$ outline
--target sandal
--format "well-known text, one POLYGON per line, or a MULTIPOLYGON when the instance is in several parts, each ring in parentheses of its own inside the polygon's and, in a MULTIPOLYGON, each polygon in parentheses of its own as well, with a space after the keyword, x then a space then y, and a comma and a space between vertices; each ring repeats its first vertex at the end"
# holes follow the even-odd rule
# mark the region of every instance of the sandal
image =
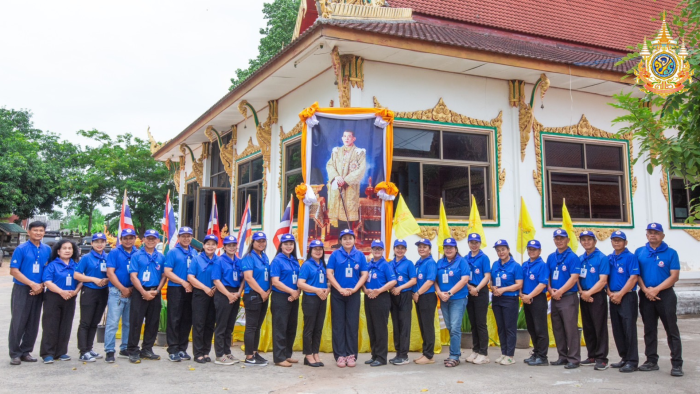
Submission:
POLYGON ((198 363, 202 363, 202 364, 206 363, 206 362, 205 358, 200 356, 201 357, 195 358, 195 360, 194 361, 198 363))
POLYGON ((206 362, 210 362, 212 361, 210 357, 211 356, 204 356, 205 363, 206 362))
POLYGON ((461 361, 453 359, 449 359, 445 361, 445 367, 455 367, 459 365, 461 361))

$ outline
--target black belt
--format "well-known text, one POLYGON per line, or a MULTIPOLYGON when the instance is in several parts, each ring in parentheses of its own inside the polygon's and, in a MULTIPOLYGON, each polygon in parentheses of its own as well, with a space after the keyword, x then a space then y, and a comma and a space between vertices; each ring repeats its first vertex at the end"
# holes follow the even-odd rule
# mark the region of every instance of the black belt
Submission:
POLYGON ((147 287, 143 287, 144 290, 148 291, 153 290, 155 290, 159 287, 157 286, 151 286, 147 287))

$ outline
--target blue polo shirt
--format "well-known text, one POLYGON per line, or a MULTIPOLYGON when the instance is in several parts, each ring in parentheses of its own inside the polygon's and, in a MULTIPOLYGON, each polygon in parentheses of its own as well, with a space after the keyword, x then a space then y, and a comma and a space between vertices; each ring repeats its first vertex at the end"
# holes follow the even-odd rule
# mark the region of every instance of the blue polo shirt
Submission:
MULTIPOLYGON (((262 256, 258 255, 256 251, 252 251, 244 257, 241 262, 241 272, 252 271, 254 280, 261 288, 266 293, 270 288, 270 281, 269 277, 270 265, 269 260, 266 254, 262 252, 262 256)), ((250 293, 252 290, 247 282, 245 284, 245 294, 250 293)))
POLYGON ((478 253, 475 257, 471 255, 471 251, 463 258, 469 265, 471 274, 469 282, 472 286, 478 286, 480 282, 484 279, 484 274, 490 271, 491 265, 488 258, 480 249, 478 253))
MULTIPOLYGON (((51 254, 51 248, 42 242, 37 248, 30 240, 17 247, 13 253, 10 265, 10 268, 16 268, 30 280, 36 283, 42 283, 42 273, 47 264, 51 254)), ((14 283, 24 286, 27 286, 16 279, 12 279, 14 283)))
POLYGON ((347 288, 351 289, 355 287, 359 281, 362 273, 368 271, 367 261, 363 253, 353 247, 352 251, 348 253, 342 247, 332 253, 327 264, 327 269, 334 269, 334 278, 343 289, 347 288))
MULTIPOLYGON (((107 255, 103 252, 99 254, 94 250, 91 250, 88 254, 83 256, 74 271, 86 276, 101 279, 106 278, 106 263, 107 255)), ((100 287, 93 282, 84 282, 84 286, 93 289, 102 289, 107 287, 107 285, 100 287)))
POLYGON ((50 281, 57 285, 61 289, 71 291, 76 289, 77 282, 74 278, 74 274, 77 264, 71 259, 68 265, 59 258, 57 258, 48 264, 42 274, 42 282, 50 281))
POLYGON ((655 287, 659 285, 668 278, 670 277, 672 270, 680 270, 680 264, 678 254, 675 250, 671 248, 663 241, 655 250, 647 242, 646 246, 638 248, 635 252, 639 262, 640 268, 640 275, 646 287, 655 287))
MULTIPOLYGON (((461 256, 457 255, 450 263, 445 256, 437 262, 437 274, 436 279, 440 290, 444 292, 449 291, 462 279, 462 276, 470 276, 470 269, 468 264, 461 256)), ((466 285, 456 293, 453 294, 450 299, 465 299, 468 295, 468 286, 466 285)))
MULTIPOLYGON (((608 256, 610 267, 609 286, 611 291, 616 292, 622 290, 625 285, 631 276, 640 274, 640 267, 636 256, 630 252, 626 247, 619 255, 614 252, 608 256)), ((631 290, 633 291, 637 289, 637 286, 636 282, 634 286, 631 290)))
POLYGON ((211 259, 207 257, 205 252, 203 250, 194 260, 190 265, 188 271, 188 275, 192 275, 204 285, 210 288, 214 286, 211 274, 214 268, 215 262, 219 256, 213 255, 211 259))
MULTIPOLYGON (((410 280, 416 277, 416 271, 415 266, 413 262, 409 260, 404 256, 400 261, 396 261, 395 257, 391 264, 395 272, 397 280, 397 286, 402 286, 410 280)), ((413 291, 413 287, 402 289, 401 293, 409 291, 413 291)))
MULTIPOLYGON (((316 262, 313 258, 310 258, 302 264, 299 275, 299 278, 305 280, 307 284, 315 288, 323 289, 328 287, 326 268, 324 266, 320 261, 316 262)), ((305 296, 318 296, 314 293, 304 292, 305 296)))
POLYGON ((137 273, 138 278, 141 283, 142 287, 155 287, 159 286, 163 274, 165 257, 161 253, 156 250, 151 254, 148 254, 144 249, 138 251, 133 255, 129 270, 129 273, 137 273))
MULTIPOLYGON (((504 264, 500 259, 494 262, 491 269, 491 277, 492 284, 497 283, 497 278, 500 278, 500 287, 507 287, 516 284, 516 280, 523 280, 523 270, 521 265, 511 258, 509 261, 504 264)), ((502 296, 519 296, 519 290, 503 292, 502 296)))
POLYGON ((389 282, 397 280, 395 272, 391 264, 382 257, 379 261, 372 260, 368 265, 369 275, 365 287, 370 290, 378 289, 384 286, 389 282))
MULTIPOLYGON (((415 267, 417 275, 417 282, 414 288, 414 292, 418 292, 419 289, 424 285, 426 281, 431 281, 435 282, 437 274, 437 264, 431 256, 424 259, 419 259, 416 263, 415 267)), ((428 290, 423 294, 434 293, 435 291, 434 286, 430 286, 428 290)))
MULTIPOLYGON (((129 266, 134 254, 137 250, 135 246, 132 249, 131 253, 129 253, 124 250, 122 245, 119 245, 107 255, 107 268, 115 268, 115 274, 121 285, 128 288, 133 286, 132 285, 129 274, 129 266)), ((108 287, 114 287, 114 285, 110 282, 108 287)))
POLYGON ((579 258, 581 265, 579 280, 582 290, 590 290, 600 279, 600 275, 610 275, 610 266, 608 257, 603 254, 597 247, 591 254, 584 252, 579 258))
POLYGON ((219 280, 226 287, 239 288, 242 280, 242 273, 240 267, 240 259, 234 255, 232 260, 227 254, 223 254, 215 261, 211 276, 212 281, 215 280, 219 280))
POLYGON ((544 284, 545 288, 541 294, 546 294, 546 285, 548 284, 549 276, 549 268, 540 256, 534 261, 528 260, 522 265, 523 277, 523 294, 531 294, 539 284, 544 284))
MULTIPOLYGON (((550 273, 551 287, 554 289, 560 289, 570 278, 572 274, 580 274, 580 268, 581 264, 579 258, 573 252, 570 247, 561 254, 558 250, 548 256, 547 263, 550 273)), ((577 286, 572 286, 572 288, 567 291, 567 293, 578 292, 577 286)))
MULTIPOLYGON (((285 253, 278 253, 270 264, 270 277, 278 277, 281 282, 288 287, 294 290, 298 289, 297 284, 297 280, 299 276, 300 266, 297 260, 292 256, 288 257, 283 254, 285 253)), ((289 294, 282 291, 273 286, 271 290, 278 293, 289 294)))
MULTIPOLYGON (((189 246, 186 250, 178 243, 175 248, 171 249, 167 254, 165 261, 165 267, 172 269, 174 274, 182 280, 187 281, 187 273, 191 264, 197 256, 197 252, 193 247, 189 246)), ((168 286, 181 286, 180 284, 169 281, 168 286)))

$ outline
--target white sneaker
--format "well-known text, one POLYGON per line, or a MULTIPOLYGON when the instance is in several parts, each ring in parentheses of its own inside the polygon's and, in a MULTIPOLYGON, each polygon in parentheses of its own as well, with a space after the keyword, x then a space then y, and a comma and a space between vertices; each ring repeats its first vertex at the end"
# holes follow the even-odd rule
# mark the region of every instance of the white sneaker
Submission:
POLYGON ((479 354, 473 362, 475 364, 486 364, 490 363, 488 356, 481 355, 479 354))
POLYGON ((503 356, 503 358, 500 363, 502 365, 511 365, 515 363, 515 362, 513 359, 513 358, 507 356, 503 356))
POLYGON ((506 356, 502 355, 498 357, 495 361, 496 364, 500 364, 501 362, 506 356))
POLYGON ((473 363, 474 361, 478 356, 479 355, 475 352, 473 352, 464 360, 467 362, 473 363))

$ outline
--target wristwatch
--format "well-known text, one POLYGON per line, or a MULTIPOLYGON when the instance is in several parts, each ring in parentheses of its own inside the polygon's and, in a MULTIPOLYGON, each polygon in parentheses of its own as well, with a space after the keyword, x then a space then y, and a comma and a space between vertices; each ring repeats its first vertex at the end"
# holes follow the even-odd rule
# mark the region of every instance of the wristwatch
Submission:
POLYGON ((448 290, 447 294, 450 296, 452 296, 453 295, 450 290, 449 292, 448 290))

